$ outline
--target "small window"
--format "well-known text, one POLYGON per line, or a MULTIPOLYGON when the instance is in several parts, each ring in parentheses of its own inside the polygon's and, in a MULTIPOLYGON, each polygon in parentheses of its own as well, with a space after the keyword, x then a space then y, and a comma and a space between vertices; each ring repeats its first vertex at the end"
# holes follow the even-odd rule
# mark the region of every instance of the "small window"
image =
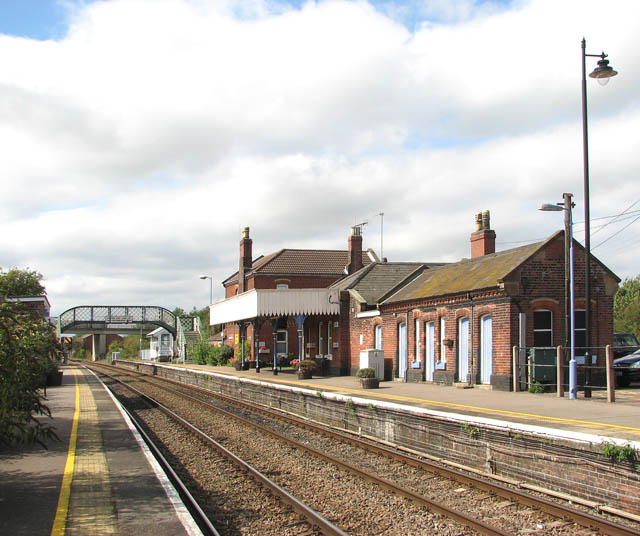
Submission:
POLYGON ((534 347, 549 347, 553 346, 552 321, 552 312, 548 310, 538 310, 534 312, 534 323, 533 327, 534 337, 534 347))
POLYGON ((279 290, 285 290, 289 288, 289 285, 286 283, 279 283, 276 285, 276 289, 279 290))

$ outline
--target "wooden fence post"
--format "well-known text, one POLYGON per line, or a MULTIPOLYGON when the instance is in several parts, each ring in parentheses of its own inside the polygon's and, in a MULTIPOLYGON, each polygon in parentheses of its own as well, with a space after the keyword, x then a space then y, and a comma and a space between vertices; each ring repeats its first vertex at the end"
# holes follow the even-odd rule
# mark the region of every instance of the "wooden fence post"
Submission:
POLYGON ((612 349, 610 345, 605 346, 606 362, 606 367, 607 389, 607 398, 609 403, 615 402, 615 377, 613 367, 613 360, 612 349))
POLYGON ((557 397, 564 397, 564 385, 563 387, 564 379, 564 354, 562 346, 557 346, 557 397))

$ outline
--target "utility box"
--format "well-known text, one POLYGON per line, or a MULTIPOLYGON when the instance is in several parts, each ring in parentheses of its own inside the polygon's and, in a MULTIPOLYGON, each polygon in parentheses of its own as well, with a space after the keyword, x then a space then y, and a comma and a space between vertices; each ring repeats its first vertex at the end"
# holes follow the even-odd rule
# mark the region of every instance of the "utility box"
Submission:
POLYGON ((375 377, 380 380, 384 380, 384 354, 383 350, 375 349, 360 350, 360 368, 373 368, 375 371, 375 377))

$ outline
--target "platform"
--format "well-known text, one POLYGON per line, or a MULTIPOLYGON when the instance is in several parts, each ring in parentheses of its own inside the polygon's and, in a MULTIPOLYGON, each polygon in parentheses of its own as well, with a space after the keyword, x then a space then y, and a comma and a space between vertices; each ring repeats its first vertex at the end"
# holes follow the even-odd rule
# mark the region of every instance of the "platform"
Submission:
POLYGON ((640 387, 616 390, 616 403, 608 403, 604 392, 594 391, 592 398, 584 398, 583 392, 573 401, 567 397, 558 398, 555 393, 506 392, 488 389, 484 386, 476 386, 472 388, 459 388, 428 383, 393 381, 380 382, 380 389, 362 389, 358 378, 351 376, 315 376, 311 379, 299 380, 291 369, 284 369, 275 376, 270 368, 262 368, 259 374, 255 370, 237 371, 230 367, 215 367, 189 364, 185 365, 169 365, 195 369, 206 370, 269 382, 280 383, 317 390, 324 390, 377 400, 381 400, 443 412, 511 422, 515 424, 554 429, 557 436, 562 437, 566 433, 591 435, 636 442, 636 448, 640 449, 640 387))
POLYGON ((54 425, 61 441, 47 441, 48 451, 39 446, 0 451, 0 505, 1 533, 13 535, 46 535, 129 534, 138 536, 191 535, 202 534, 133 428, 110 395, 92 374, 76 366, 68 366, 64 368, 63 386, 48 388, 46 403, 52 411, 53 419, 42 419, 54 425))

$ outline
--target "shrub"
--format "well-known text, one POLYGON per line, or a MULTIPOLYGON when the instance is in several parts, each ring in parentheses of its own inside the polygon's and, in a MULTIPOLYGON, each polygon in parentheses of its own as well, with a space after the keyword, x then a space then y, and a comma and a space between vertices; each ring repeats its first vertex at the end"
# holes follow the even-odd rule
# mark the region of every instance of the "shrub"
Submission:
POLYGON ((218 348, 220 348, 219 352, 219 360, 220 364, 224 364, 228 362, 233 356, 233 348, 227 345, 223 345, 218 348))
POLYGON ((356 373, 356 376, 360 378, 375 378, 376 374, 375 375, 375 370, 374 368, 366 367, 368 368, 363 368, 359 369, 356 373))
POLYGON ((312 372, 316 372, 317 370, 317 365, 315 361, 310 359, 306 359, 306 360, 301 361, 299 365, 299 370, 304 370, 312 372))
POLYGON ((213 347, 204 340, 200 340, 194 347, 194 352, 193 356, 194 363, 203 365, 206 364, 211 364, 210 362, 212 354, 213 347))
POLYGON ((623 446, 618 445, 612 442, 605 441, 599 446, 599 450, 608 458, 613 462, 621 463, 626 461, 632 463, 636 462, 637 456, 637 452, 629 442, 623 446))

